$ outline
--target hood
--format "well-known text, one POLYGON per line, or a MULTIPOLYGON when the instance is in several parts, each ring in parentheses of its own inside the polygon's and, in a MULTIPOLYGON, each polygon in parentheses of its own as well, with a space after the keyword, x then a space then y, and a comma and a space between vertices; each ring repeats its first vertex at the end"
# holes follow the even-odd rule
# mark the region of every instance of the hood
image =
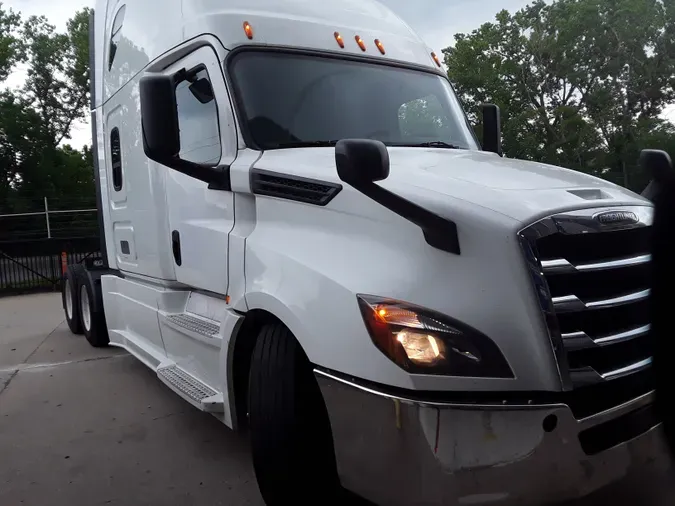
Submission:
MULTIPOLYGON (((483 151, 394 147, 389 149, 391 169, 389 178, 379 184, 403 196, 431 192, 489 209, 521 222, 530 222, 543 216, 572 209, 632 205, 652 205, 648 200, 616 184, 576 171, 540 163, 505 158, 483 151)), ((337 181, 334 148, 300 148, 294 149, 267 151, 255 166, 260 168, 333 181, 337 181)))

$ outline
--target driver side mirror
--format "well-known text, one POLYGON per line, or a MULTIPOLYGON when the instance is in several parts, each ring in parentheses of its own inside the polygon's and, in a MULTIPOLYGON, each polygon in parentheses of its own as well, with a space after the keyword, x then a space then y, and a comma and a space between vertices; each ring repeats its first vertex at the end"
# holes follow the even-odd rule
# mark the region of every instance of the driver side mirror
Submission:
POLYGON ((645 149, 641 151, 639 161, 641 168, 649 173, 658 183, 674 177, 672 160, 667 152, 661 150, 645 149))
POLYGON ((193 96, 202 104, 206 104, 211 102, 214 98, 214 94, 211 85, 210 81, 206 78, 200 78, 190 85, 189 89, 193 96))
POLYGON ((381 141, 365 139, 350 139, 338 141, 335 148, 335 153, 338 175, 342 181, 356 187, 365 184, 383 180, 389 176, 390 166, 389 154, 387 148, 381 141))
POLYGON ((140 96, 144 151, 149 158, 160 163, 171 166, 172 160, 177 157, 180 151, 180 139, 176 97, 174 81, 170 76, 144 76, 140 82, 140 96))
MULTIPOLYGON (((177 83, 173 76, 157 75, 143 77, 140 81, 140 98, 143 145, 146 156, 150 159, 196 179, 209 183, 209 188, 213 189, 230 190, 229 167, 218 167, 192 162, 180 158, 180 130, 177 110, 176 87, 177 83)), ((202 88, 198 86, 191 92, 199 94, 201 98, 207 102, 209 98, 202 88)))
POLYGON ((666 183, 671 182, 675 182, 675 174, 670 156, 665 151, 649 149, 641 150, 639 161, 641 169, 653 178, 641 195, 653 201, 658 193, 661 186, 666 183))
POLYGON ((493 104, 483 104, 482 109, 483 136, 482 145, 484 151, 494 152, 502 157, 501 130, 500 110, 498 106, 493 104))

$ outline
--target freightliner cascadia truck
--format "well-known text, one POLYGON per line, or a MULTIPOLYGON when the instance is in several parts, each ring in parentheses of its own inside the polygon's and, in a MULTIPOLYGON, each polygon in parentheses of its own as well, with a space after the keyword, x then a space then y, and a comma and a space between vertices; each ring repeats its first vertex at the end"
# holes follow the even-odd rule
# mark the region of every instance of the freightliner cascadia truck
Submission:
POLYGON ((649 335, 649 246, 653 209, 650 200, 604 180, 563 168, 501 156, 499 108, 489 104, 482 107, 483 139, 477 139, 436 53, 395 14, 374 0, 311 1, 307 0, 98 0, 91 22, 91 117, 101 241, 100 259, 68 267, 63 284, 64 309, 70 328, 96 346, 120 346, 157 373, 158 378, 190 404, 249 436, 258 485, 267 504, 330 504, 344 489, 380 505, 539 504, 582 496, 623 477, 628 468, 649 460, 659 441, 658 419, 654 414, 649 335))

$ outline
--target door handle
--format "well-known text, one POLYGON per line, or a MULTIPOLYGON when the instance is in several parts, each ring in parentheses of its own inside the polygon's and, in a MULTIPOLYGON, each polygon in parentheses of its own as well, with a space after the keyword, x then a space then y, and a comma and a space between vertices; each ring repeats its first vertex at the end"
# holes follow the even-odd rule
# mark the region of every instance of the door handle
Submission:
POLYGON ((180 242, 180 235, 178 231, 174 230, 171 237, 172 241, 172 249, 175 262, 179 267, 182 263, 181 251, 180 242))

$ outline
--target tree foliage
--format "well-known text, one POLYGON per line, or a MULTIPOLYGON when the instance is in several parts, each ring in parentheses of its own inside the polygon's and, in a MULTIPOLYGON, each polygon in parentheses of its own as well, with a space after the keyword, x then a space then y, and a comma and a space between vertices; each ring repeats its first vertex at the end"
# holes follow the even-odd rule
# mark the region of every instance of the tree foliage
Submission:
POLYGON ((17 36, 17 31, 20 24, 20 16, 13 12, 3 10, 1 1, 0 3, 0 81, 4 81, 15 64, 23 58, 23 49, 20 40, 17 36))
POLYGON ((65 33, 60 33, 42 17, 31 17, 22 21, 20 15, 0 5, 0 83, 6 80, 10 73, 26 69, 25 85, 17 89, 4 89, 0 94, 0 208, 4 211, 24 211, 27 202, 56 197, 79 195, 94 199, 92 160, 90 149, 77 150, 66 144, 74 123, 85 117, 89 87, 88 48, 89 8, 77 12, 69 22, 65 33))
POLYGON ((644 177, 638 173, 636 161, 641 148, 657 139, 671 146, 672 127, 658 119, 665 106, 675 101, 675 0, 558 0, 551 3, 538 0, 513 15, 503 9, 493 22, 484 24, 469 34, 456 34, 454 46, 444 50, 449 75, 480 129, 478 107, 481 102, 492 102, 501 106, 504 122, 504 149, 507 156, 539 160, 597 174, 637 189, 644 184, 644 177))

